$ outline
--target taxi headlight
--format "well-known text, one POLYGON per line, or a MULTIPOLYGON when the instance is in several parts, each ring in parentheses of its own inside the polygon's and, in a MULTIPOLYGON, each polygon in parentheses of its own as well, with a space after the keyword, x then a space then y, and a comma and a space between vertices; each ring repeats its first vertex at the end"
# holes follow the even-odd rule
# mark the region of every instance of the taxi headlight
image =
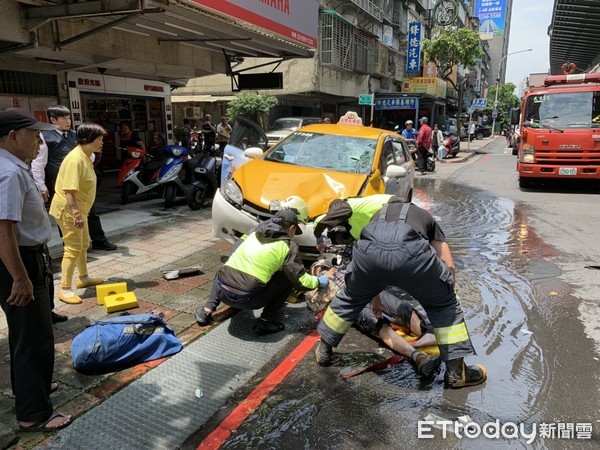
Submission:
POLYGON ((241 190, 235 181, 229 180, 222 189, 223 197, 231 203, 241 206, 243 203, 243 195, 241 190))

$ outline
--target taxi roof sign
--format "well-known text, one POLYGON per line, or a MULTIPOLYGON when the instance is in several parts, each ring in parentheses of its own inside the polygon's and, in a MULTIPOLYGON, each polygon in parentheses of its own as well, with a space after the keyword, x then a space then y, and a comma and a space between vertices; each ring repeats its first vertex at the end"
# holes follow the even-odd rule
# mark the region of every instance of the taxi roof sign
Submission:
POLYGON ((355 112, 353 111, 349 111, 341 117, 340 118, 337 124, 356 125, 363 126, 362 118, 355 112))

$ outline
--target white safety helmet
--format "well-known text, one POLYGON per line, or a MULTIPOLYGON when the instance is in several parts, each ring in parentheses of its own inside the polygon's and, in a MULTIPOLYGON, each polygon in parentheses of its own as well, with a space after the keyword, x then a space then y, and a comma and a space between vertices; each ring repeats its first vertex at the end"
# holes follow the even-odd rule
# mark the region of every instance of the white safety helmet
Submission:
POLYGON ((412 120, 407 120, 405 123, 405 125, 411 124, 412 125, 414 124, 412 120))
POLYGON ((281 203, 281 207, 284 209, 288 209, 293 211, 297 214, 299 222, 305 223, 308 221, 309 215, 308 211, 308 207, 305 201, 301 197, 297 196, 290 196, 281 203))

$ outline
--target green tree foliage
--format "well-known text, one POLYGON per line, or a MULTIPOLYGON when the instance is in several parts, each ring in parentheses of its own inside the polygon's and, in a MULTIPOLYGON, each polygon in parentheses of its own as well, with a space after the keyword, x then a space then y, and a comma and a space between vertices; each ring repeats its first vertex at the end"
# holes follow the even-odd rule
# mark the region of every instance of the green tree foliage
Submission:
POLYGON ((178 126, 175 126, 173 132, 176 143, 180 144, 184 142, 186 140, 187 136, 186 130, 182 127, 178 126))
POLYGON ((478 33, 468 28, 446 28, 435 38, 430 40, 426 39, 423 42, 423 49, 426 60, 435 62, 438 69, 438 73, 440 77, 450 83, 455 90, 459 91, 457 86, 450 76, 455 67, 461 65, 467 68, 474 67, 483 54, 478 33))
POLYGON ((266 129, 270 109, 279 103, 276 97, 264 92, 240 92, 228 103, 227 116, 229 121, 233 122, 239 116, 247 117, 253 120, 264 129, 266 129))
POLYGON ((487 91, 488 107, 488 114, 491 115, 493 109, 496 92, 496 88, 498 85, 498 115, 496 121, 497 124, 507 124, 510 120, 510 111, 520 105, 520 100, 515 94, 516 84, 508 82, 510 83, 491 86, 487 91))

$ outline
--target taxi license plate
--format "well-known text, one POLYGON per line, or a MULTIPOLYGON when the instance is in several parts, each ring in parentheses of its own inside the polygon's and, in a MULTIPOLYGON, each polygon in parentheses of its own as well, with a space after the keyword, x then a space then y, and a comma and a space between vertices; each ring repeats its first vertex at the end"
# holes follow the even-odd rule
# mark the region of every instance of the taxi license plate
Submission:
POLYGON ((563 176, 572 176, 577 175, 577 168, 559 168, 559 175, 563 176))

